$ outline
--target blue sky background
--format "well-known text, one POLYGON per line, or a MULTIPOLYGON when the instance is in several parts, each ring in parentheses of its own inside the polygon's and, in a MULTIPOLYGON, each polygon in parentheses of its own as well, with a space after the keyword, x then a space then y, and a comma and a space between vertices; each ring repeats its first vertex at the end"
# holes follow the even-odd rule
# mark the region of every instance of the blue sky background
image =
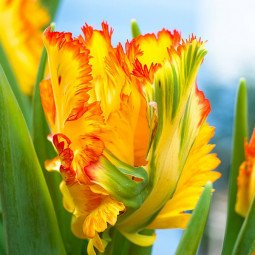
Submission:
POLYGON ((124 43, 127 39, 131 39, 130 22, 132 18, 136 19, 143 33, 152 32, 156 32, 164 27, 170 30, 176 29, 182 32, 184 38, 193 33, 198 36, 201 36, 203 40, 208 40, 207 47, 209 53, 203 65, 206 70, 206 74, 220 81, 227 86, 236 86, 240 77, 248 74, 254 76, 252 70, 255 70, 255 48, 254 44, 255 36, 255 17, 254 13, 255 9, 255 2, 252 0, 155 0, 118 0, 63 0, 56 18, 57 29, 72 32, 77 36, 80 32, 80 28, 85 22, 98 28, 103 20, 108 22, 108 24, 114 28, 113 43, 121 42, 124 43))

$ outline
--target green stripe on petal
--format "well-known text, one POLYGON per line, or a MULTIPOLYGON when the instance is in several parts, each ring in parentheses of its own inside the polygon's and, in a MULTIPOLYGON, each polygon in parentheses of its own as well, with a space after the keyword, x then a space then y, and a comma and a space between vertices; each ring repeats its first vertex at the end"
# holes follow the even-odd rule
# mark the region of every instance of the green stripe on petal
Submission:
POLYGON ((119 165, 122 167, 117 167, 114 165, 107 159, 101 156, 99 160, 96 164, 91 164, 85 168, 86 174, 90 177, 91 181, 101 186, 108 192, 118 200, 122 202, 127 206, 136 208, 140 206, 143 202, 145 197, 146 190, 145 189, 148 181, 147 172, 141 167, 136 168, 127 165, 119 161, 119 165), (132 177, 139 178, 139 182, 135 181, 132 177), (125 169, 125 165, 127 166, 125 169))
POLYGON ((197 74, 204 57, 207 52, 204 48, 204 44, 198 43, 196 39, 182 46, 176 50, 170 50, 170 62, 166 62, 163 66, 156 74, 154 84, 149 87, 148 85, 144 88, 147 97, 154 102, 150 102, 157 111, 157 115, 158 119, 156 132, 149 151, 148 158, 149 162, 148 167, 150 193, 140 208, 123 220, 119 225, 119 230, 123 233, 137 233, 152 221, 165 203, 172 196, 190 149, 194 141, 199 130, 199 124, 203 118, 203 114, 202 107, 198 107, 200 103, 200 93, 196 88, 195 83, 197 74))

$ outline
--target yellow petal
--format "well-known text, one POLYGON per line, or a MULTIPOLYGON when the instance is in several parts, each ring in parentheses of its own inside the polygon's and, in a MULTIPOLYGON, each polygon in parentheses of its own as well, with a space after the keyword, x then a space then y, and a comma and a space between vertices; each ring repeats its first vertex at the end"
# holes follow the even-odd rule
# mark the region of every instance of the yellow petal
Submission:
POLYGON ((90 80, 92 79, 90 74, 91 70, 91 66, 89 64, 89 57, 88 55, 89 51, 81 44, 77 40, 73 40, 70 33, 66 33, 50 32, 51 28, 49 26, 45 31, 43 37, 43 41, 47 51, 48 55, 50 73, 53 93, 55 101, 56 113, 55 127, 51 126, 54 133, 61 131, 64 126, 66 121, 71 121, 75 119, 79 119, 86 110, 87 102, 89 98, 88 92, 91 88, 90 80))
POLYGON ((191 214, 184 213, 180 213, 178 214, 160 215, 158 216, 156 220, 151 223, 147 228, 152 229, 172 229, 174 228, 185 229, 187 225, 190 218, 191 214))
MULTIPOLYGON (((72 213, 73 213, 72 224, 72 230, 75 235, 80 238, 88 238, 93 239, 97 233, 103 232, 107 227, 108 223, 113 226, 117 222, 117 217, 121 211, 125 211, 125 206, 114 198, 106 193, 104 190, 100 194, 100 187, 96 188, 94 184, 90 185, 82 184, 75 180, 72 182, 70 178, 66 178, 66 181, 62 181, 60 188, 63 195, 63 202, 65 209, 72 213), (96 189, 97 193, 91 192, 96 189)), ((63 175, 63 171, 68 171, 61 169, 63 175)))
POLYGON ((94 249, 94 247, 97 248, 98 251, 103 252, 104 252, 104 245, 98 234, 97 233, 93 239, 90 239, 87 249, 88 255, 96 255, 96 253, 94 249))
POLYGON ((52 88, 51 80, 49 78, 41 81, 40 86, 40 94, 43 108, 48 122, 51 128, 54 130, 55 125, 56 109, 54 96, 52 88))
POLYGON ((203 186, 209 181, 213 182, 218 179, 221 175, 220 173, 212 171, 220 164, 220 161, 215 154, 209 154, 214 147, 207 143, 214 136, 214 128, 209 126, 208 124, 204 124, 201 129, 192 147, 182 172, 173 197, 168 201, 152 223, 148 226, 151 228, 185 228, 190 215, 182 213, 185 211, 189 211, 194 209, 203 190, 203 186))
POLYGON ((171 46, 176 47, 180 44, 181 38, 181 37, 180 33, 175 30, 174 29, 173 33, 167 30, 164 29, 158 33, 156 37, 155 34, 151 34, 141 35, 136 38, 136 41, 139 46, 140 50, 144 53, 140 56, 138 58, 142 65, 146 65, 146 66, 150 67, 152 63, 156 64, 157 63, 163 63, 168 57, 168 53, 167 49, 171 47, 171 46))
POLYGON ((96 232, 103 232, 107 227, 107 223, 108 223, 113 226, 114 226, 117 220, 117 217, 119 213, 125 209, 125 206, 112 197, 108 195, 108 196, 102 198, 101 204, 88 214, 83 224, 83 231, 85 235, 89 238, 93 238, 94 237, 96 232))
POLYGON ((123 232, 121 231, 122 234, 129 240, 133 243, 140 246, 145 247, 153 245, 154 242, 156 238, 156 234, 154 232, 151 236, 139 234, 140 233, 131 233, 123 232))
POLYGON ((45 166, 46 170, 51 171, 59 171, 61 164, 60 158, 58 156, 53 159, 51 160, 46 160, 45 162, 45 166))
MULTIPOLYGON (((89 62, 92 67, 93 85, 93 89, 89 93, 92 101, 100 101, 102 111, 105 118, 107 121, 109 114, 113 111, 118 110, 120 107, 121 98, 117 95, 120 95, 123 86, 125 82, 125 75, 118 76, 119 80, 114 77, 107 71, 106 62, 106 58, 113 54, 113 48, 111 42, 112 28, 109 32, 109 28, 106 23, 102 23, 102 30, 94 30, 91 26, 85 25, 82 29, 84 34, 84 38, 80 35, 79 40, 89 49, 91 57, 89 62)), ((120 67, 119 71, 123 70, 120 67)))

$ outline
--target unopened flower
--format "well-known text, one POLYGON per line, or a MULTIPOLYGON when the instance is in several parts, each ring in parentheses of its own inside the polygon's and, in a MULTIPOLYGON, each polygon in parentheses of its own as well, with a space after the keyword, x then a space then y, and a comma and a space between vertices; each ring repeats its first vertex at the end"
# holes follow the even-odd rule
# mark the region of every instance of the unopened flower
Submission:
POLYGON ((255 129, 251 138, 250 143, 247 142, 247 137, 245 140, 245 155, 246 159, 241 165, 239 170, 238 183, 238 189, 236 207, 236 212, 240 214, 241 216, 246 217, 248 213, 250 206, 255 195, 255 129))
POLYGON ((206 53, 203 42, 193 37, 184 42, 177 30, 172 33, 164 29, 156 35, 148 34, 126 43, 124 50, 121 44, 114 48, 111 43, 112 30, 104 22, 100 31, 86 25, 82 28, 83 34, 74 39, 70 33, 51 32, 49 27, 44 33, 43 40, 48 53, 50 78, 41 82, 41 95, 43 107, 52 132, 51 139, 58 153, 58 157, 46 163, 48 169, 59 170, 63 178, 61 185, 64 207, 73 214, 72 225, 73 233, 80 238, 90 238, 88 253, 94 255, 94 246, 100 251, 104 250, 105 244, 98 235, 114 224, 124 236, 138 245, 147 246, 154 242, 155 236, 140 235, 140 231, 145 228, 185 228, 190 216, 187 211, 193 210, 207 181, 214 181, 220 177, 219 173, 211 171, 217 167, 220 161, 215 154, 209 154, 215 146, 207 144, 214 134, 214 129, 205 122, 210 111, 210 103, 198 89, 196 83, 196 77, 200 66, 206 53))
POLYGON ((37 68, 40 58, 43 44, 41 38, 43 30, 50 20, 49 16, 45 9, 41 7, 38 0, 0 0, 0 42, 4 49, 22 91, 27 94, 31 94, 34 85, 37 72, 37 68))

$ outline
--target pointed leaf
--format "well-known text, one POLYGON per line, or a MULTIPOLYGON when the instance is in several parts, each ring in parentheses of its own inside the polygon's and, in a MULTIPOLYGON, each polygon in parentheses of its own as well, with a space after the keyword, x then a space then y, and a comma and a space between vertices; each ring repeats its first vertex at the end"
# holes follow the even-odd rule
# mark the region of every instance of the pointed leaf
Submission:
POLYGON ((237 179, 239 172, 239 168, 242 163, 245 159, 244 143, 244 139, 248 134, 247 106, 247 94, 246 83, 243 78, 240 82, 237 98, 236 105, 235 114, 235 118, 233 134, 233 144, 232 161, 232 165, 229 184, 228 212, 227 217, 227 222, 224 241, 222 254, 225 255, 231 254, 235 242, 243 222, 243 218, 236 213, 235 209, 237 190, 237 179))
POLYGON ((82 240, 77 238, 72 234, 70 226, 71 224, 71 214, 66 211, 63 206, 62 199, 62 195, 60 191, 59 186, 62 178, 60 174, 56 172, 49 172, 45 169, 44 164, 45 160, 54 158, 56 154, 51 143, 47 140, 47 136, 51 133, 45 117, 41 102, 39 85, 44 77, 45 68, 47 60, 47 53, 44 47, 42 54, 39 67, 35 86, 33 99, 32 120, 32 137, 35 149, 49 190, 56 214, 62 236, 66 249, 67 253, 72 252, 72 254, 80 254, 82 244, 82 240))
POLYGON ((238 236, 232 254, 235 255, 244 254, 248 254, 250 250, 254 252, 255 252, 254 241, 255 243, 255 196, 249 210, 249 212, 247 216, 246 217, 238 236))
POLYGON ((41 2, 45 7, 46 8, 47 8, 52 20, 54 20, 58 9, 59 3, 62 1, 60 0, 41 0, 41 2))
POLYGON ((0 144, 1 148, 0 155, 0 187, 3 215, 3 220, 7 243, 7 248, 8 254, 65 254, 65 250, 59 230, 53 206, 40 166, 26 125, 20 110, 2 68, 0 66, 0 144))
POLYGON ((131 21, 131 26, 132 34, 133 38, 137 38, 141 33, 137 23, 135 19, 134 19, 132 20, 131 21))
POLYGON ((181 239, 176 251, 175 255, 192 255, 196 254, 200 242, 202 237, 207 219, 209 212, 211 200, 212 186, 213 185, 209 182, 208 182, 205 187, 203 192, 198 202, 196 207, 193 212, 190 220, 187 227, 184 232, 181 239))

